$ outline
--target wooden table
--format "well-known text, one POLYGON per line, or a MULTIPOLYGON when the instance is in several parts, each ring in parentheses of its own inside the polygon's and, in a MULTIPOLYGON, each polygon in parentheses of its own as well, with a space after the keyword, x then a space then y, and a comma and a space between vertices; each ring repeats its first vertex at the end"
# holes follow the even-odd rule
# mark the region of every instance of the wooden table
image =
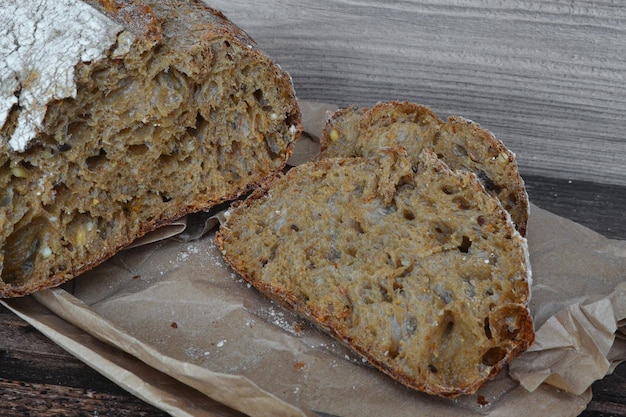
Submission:
MULTIPOLYGON (((342 105, 371 105, 378 101, 394 99, 416 101, 429 106, 441 116, 459 114, 482 124, 516 152, 532 203, 578 222, 611 238, 626 239, 626 48, 626 7, 617 2, 598 0, 584 2, 495 0, 390 1, 268 0, 252 3, 239 0, 209 1, 255 38, 260 47, 291 73, 299 98, 342 105)), ((100 415, 115 416, 161 416, 166 414, 130 395, 71 356, 5 309, 0 307, 0 416, 100 415)), ((594 398, 582 416, 626 416, 626 365, 619 366, 614 374, 593 385, 594 398)))

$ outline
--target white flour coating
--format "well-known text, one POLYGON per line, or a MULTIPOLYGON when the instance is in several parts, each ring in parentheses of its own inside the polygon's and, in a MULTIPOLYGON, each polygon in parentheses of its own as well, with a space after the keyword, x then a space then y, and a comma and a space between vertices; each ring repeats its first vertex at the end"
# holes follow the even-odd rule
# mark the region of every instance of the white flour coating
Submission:
MULTIPOLYGON (((11 108, 17 103, 21 110, 14 133, 8 140, 8 144, 12 150, 22 153, 41 127, 46 113, 47 104, 52 100, 76 96, 76 86, 74 82, 74 68, 77 63, 96 60, 104 57, 107 49, 115 44, 117 35, 124 28, 95 9, 79 0, 4 0, 0 9, 0 127, 6 123, 11 108)), ((7 141, 7 137, 0 137, 0 149, 7 141)))

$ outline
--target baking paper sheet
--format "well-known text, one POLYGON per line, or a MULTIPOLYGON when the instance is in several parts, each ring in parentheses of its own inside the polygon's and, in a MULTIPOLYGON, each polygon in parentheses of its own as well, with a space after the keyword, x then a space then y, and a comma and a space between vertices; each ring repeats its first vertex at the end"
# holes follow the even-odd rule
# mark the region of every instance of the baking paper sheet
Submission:
MULTIPOLYGON (((187 222, 183 240, 171 237, 123 251, 96 269, 59 288, 40 292, 21 300, 3 300, 6 305, 53 340, 126 389, 173 415, 276 416, 333 415, 342 417, 391 415, 404 416, 486 415, 491 416, 535 415, 577 416, 591 399, 590 385, 626 357, 622 334, 626 311, 626 242, 607 239, 577 224, 532 205, 528 232, 533 278, 531 309, 537 330, 537 340, 530 350, 512 363, 510 369, 472 395, 453 400, 437 398, 405 388, 369 366, 364 361, 298 317, 264 298, 227 267, 213 241, 213 232, 204 229, 205 215, 187 222), (160 374, 178 388, 171 392, 160 386, 160 374), (130 362, 116 363, 118 353, 130 362), (132 384, 127 380, 131 368, 132 384)), ((317 103, 302 103, 306 131, 311 133, 300 141, 294 164, 300 163, 316 151, 315 137, 319 137, 326 111, 335 107, 317 103)))

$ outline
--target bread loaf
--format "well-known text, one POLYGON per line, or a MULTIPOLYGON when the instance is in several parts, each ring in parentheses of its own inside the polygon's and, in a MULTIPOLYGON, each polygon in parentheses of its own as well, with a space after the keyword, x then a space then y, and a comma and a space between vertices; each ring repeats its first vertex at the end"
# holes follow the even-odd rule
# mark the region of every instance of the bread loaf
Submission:
POLYGON ((382 149, 376 157, 330 158, 304 164, 275 179, 229 210, 215 239, 227 262, 259 291, 298 312, 369 360, 376 367, 407 386, 444 397, 453 397, 473 392, 504 368, 507 362, 525 350, 534 340, 533 324, 528 310, 530 271, 526 243, 497 199, 486 192, 474 174, 462 171, 453 172, 430 151, 425 150, 411 160, 402 148, 382 149))
POLYGON ((300 114, 289 76, 255 47, 255 42, 220 13, 195 0, 43 0, 23 2, 8 0, 0 11, 0 297, 20 296, 61 283, 98 264, 141 235, 186 213, 207 209, 216 204, 240 195, 282 169, 301 131, 300 114))
POLYGON ((384 102, 369 109, 352 107, 339 110, 331 116, 325 126, 321 143, 323 157, 342 156, 368 156, 377 154, 380 148, 399 145, 407 149, 414 165, 420 152, 424 148, 432 149, 451 169, 460 169, 474 172, 488 192, 498 197, 503 205, 510 213, 520 233, 525 236, 528 217, 529 204, 523 181, 518 171, 515 155, 489 132, 483 129, 477 124, 460 117, 451 117, 445 122, 427 108, 418 104, 406 102, 384 102))

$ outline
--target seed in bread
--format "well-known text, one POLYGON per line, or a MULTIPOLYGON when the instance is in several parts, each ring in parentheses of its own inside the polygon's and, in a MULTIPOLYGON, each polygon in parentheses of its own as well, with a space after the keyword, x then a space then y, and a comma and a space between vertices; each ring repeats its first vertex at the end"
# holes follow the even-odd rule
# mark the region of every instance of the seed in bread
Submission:
POLYGON ((376 367, 407 386, 444 397, 454 397, 473 392, 504 368, 507 362, 525 350, 534 339, 532 320, 528 310, 530 271, 526 243, 497 199, 486 192, 474 174, 450 169, 429 150, 421 151, 416 165, 401 148, 382 150, 378 157, 329 158, 301 165, 269 183, 230 210, 215 239, 228 263, 262 293, 301 314, 369 360, 376 367))

